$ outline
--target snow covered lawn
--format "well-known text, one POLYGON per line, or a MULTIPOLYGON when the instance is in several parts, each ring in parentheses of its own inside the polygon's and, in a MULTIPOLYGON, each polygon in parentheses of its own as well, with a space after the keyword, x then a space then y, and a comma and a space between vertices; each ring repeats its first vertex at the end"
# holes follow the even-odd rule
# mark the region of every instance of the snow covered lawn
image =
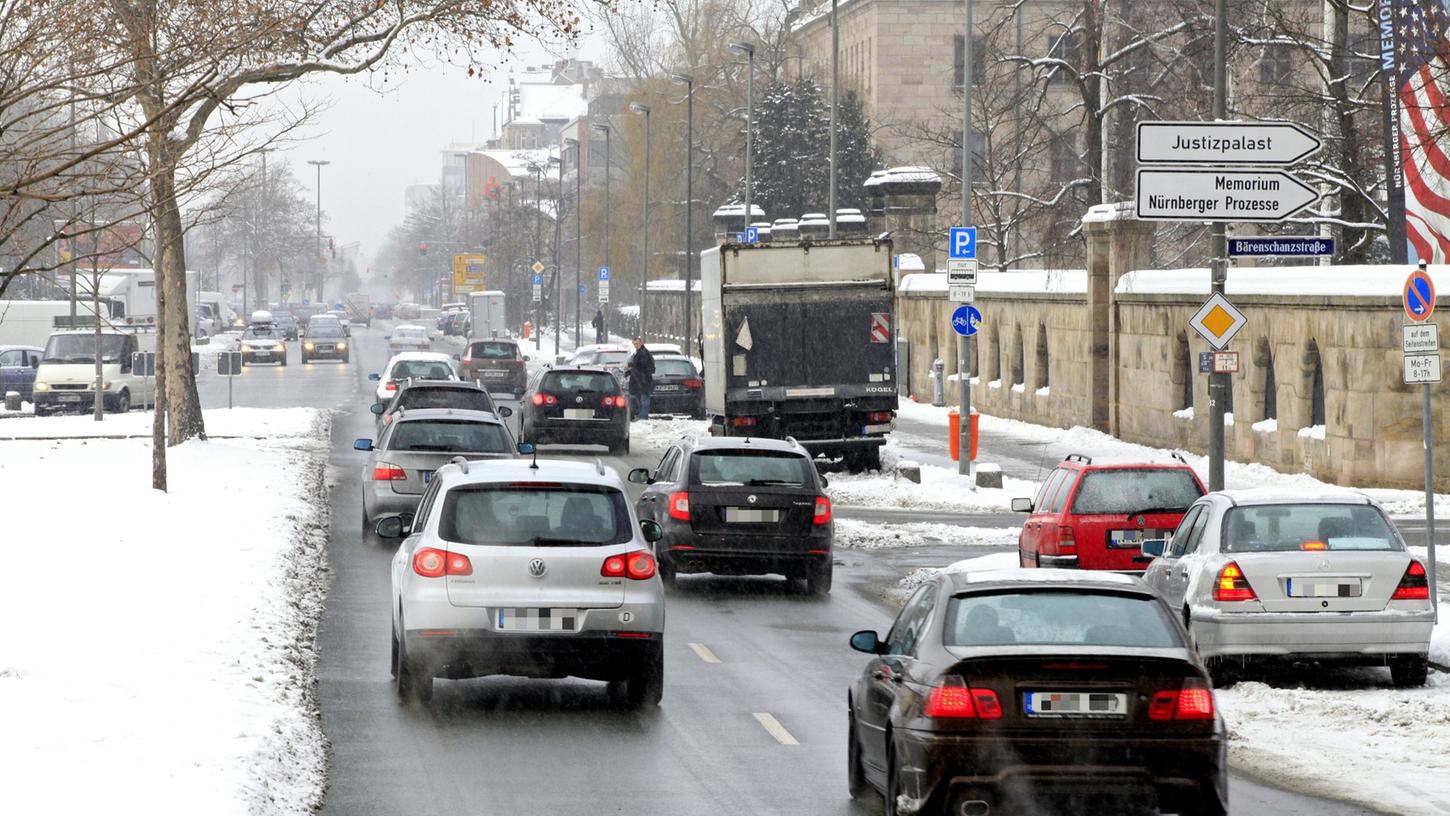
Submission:
MULTIPOLYGON (((149 410, 135 410, 124 414, 106 413, 103 422, 95 422, 90 413, 58 415, 29 421, 0 423, 0 440, 77 438, 84 437, 151 437, 153 416, 149 410)), ((235 437, 293 437, 310 435, 318 413, 310 408, 277 409, 239 408, 206 410, 205 415, 208 435, 220 439, 235 437)))
POLYGON ((967 547, 1016 547, 1021 528, 988 528, 926 523, 903 523, 883 524, 853 519, 837 518, 834 523, 834 543, 843 547, 868 550, 931 545, 949 545, 967 547))
POLYGON ((0 442, 0 477, 11 512, 6 514, 6 588, 0 599, 0 765, 0 813, 309 814, 321 801, 327 753, 314 701, 313 638, 323 596, 328 503, 324 481, 330 418, 324 411, 208 411, 211 432, 235 438, 190 443, 168 450, 170 494, 150 490, 150 446, 146 439, 63 439, 97 429, 139 431, 149 427, 149 414, 111 417, 99 425, 84 417, 53 417, 6 424, 7 431, 52 438, 0 442))

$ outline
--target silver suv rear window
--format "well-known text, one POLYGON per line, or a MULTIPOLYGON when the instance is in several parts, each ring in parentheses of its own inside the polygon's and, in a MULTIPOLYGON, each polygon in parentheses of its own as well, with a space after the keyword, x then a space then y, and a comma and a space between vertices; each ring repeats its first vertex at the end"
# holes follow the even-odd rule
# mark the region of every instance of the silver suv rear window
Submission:
POLYGON ((502 546, 596 546, 624 543, 633 539, 628 510, 623 494, 617 490, 589 486, 540 483, 524 483, 512 485, 495 484, 457 487, 445 495, 439 531, 443 539, 464 544, 502 546))

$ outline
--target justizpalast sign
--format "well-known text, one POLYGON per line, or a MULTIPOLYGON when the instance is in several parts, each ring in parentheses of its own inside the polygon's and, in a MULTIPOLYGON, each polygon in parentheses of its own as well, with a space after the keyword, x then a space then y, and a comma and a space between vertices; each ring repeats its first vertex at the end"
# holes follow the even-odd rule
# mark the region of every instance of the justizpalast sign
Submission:
POLYGON ((1323 146, 1319 139, 1299 125, 1291 122, 1139 122, 1138 127, 1138 161, 1143 164, 1181 165, 1186 164, 1215 165, 1287 165, 1301 160, 1317 152, 1323 146))

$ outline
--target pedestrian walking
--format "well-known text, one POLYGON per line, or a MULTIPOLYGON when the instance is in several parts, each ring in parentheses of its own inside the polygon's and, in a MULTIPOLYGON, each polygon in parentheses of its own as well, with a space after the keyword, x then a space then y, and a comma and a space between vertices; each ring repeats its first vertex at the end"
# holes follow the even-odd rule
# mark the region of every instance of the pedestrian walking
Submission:
POLYGON ((596 334, 596 344, 605 344, 607 341, 605 330, 605 321, 602 309, 598 309, 591 322, 596 334))
POLYGON ((626 367, 631 401, 634 406, 634 419, 648 419, 649 415, 655 365, 651 352, 644 345, 641 337, 634 337, 633 344, 635 350, 626 367))

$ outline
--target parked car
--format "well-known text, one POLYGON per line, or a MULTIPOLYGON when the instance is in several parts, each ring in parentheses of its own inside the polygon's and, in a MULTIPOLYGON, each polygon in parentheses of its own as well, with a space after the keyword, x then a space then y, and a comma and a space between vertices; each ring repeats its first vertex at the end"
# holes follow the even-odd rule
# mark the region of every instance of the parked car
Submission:
POLYGON ((437 470, 412 520, 395 515, 377 522, 378 536, 404 539, 391 563, 393 675, 399 699, 427 701, 432 695, 435 677, 462 678, 498 674, 532 677, 572 676, 607 681, 610 700, 627 707, 657 705, 663 694, 665 600, 651 547, 659 532, 656 524, 636 521, 616 472, 594 464, 545 460, 530 463, 519 460, 479 466, 463 460, 437 470))
POLYGON ((374 303, 371 307, 371 315, 373 320, 381 320, 392 319, 394 312, 394 305, 385 303, 374 303))
POLYGON ((29 402, 33 399, 32 388, 44 349, 39 347, 15 345, 0 345, 0 400, 8 393, 13 391, 19 394, 22 401, 29 402))
POLYGON ((813 596, 829 594, 832 582, 832 504, 824 492, 826 480, 818 475, 809 454, 795 441, 700 436, 680 439, 669 447, 655 470, 634 469, 628 480, 646 485, 635 504, 640 518, 660 522, 664 535, 657 550, 661 577, 669 585, 678 573, 710 572, 723 575, 781 574, 813 596))
POLYGON ((579 348, 568 360, 568 364, 572 366, 598 366, 608 368, 623 368, 633 353, 633 349, 627 346, 615 344, 591 344, 579 348))
POLYGON ((466 379, 476 381, 492 392, 510 392, 521 399, 527 389, 528 379, 526 364, 530 359, 516 339, 504 339, 471 340, 461 359, 462 376, 466 379))
POLYGON ((1328 489, 1300 492, 1230 490, 1207 494, 1192 506, 1170 541, 1144 542, 1144 553, 1156 557, 1143 577, 1181 615, 1203 657, 1215 671, 1233 669, 1255 661, 1280 659, 1388 666, 1396 686, 1422 686, 1427 680, 1429 640, 1434 619, 1425 565, 1409 553, 1401 536, 1380 505, 1357 491, 1328 489))
POLYGON ((363 468, 363 532, 371 531, 374 518, 386 513, 413 513, 435 471, 457 455, 474 460, 514 457, 516 446, 512 436, 499 418, 490 412, 449 409, 419 409, 401 413, 383 428, 377 440, 357 439, 353 448, 369 453, 363 468))
POLYGON ((540 371, 522 408, 522 439, 533 444, 555 443, 607 445, 612 454, 624 454, 629 452, 629 402, 615 377, 605 370, 597 368, 560 368, 540 371))
POLYGON ((406 351, 426 351, 431 349, 432 345, 431 337, 425 327, 407 324, 396 326, 387 337, 390 352, 395 353, 406 351))
POLYGON ((452 409, 487 412, 505 418, 512 416, 512 408, 498 407, 486 390, 472 382, 408 379, 400 382, 393 398, 387 404, 374 402, 371 409, 377 417, 377 425, 380 429, 390 423, 394 417, 406 411, 425 409, 452 409))
POLYGON ((1167 537, 1178 525, 1190 505, 1207 491, 1196 473, 1181 457, 1161 460, 1103 458, 1074 454, 1065 458, 1043 483, 1033 499, 1013 499, 1012 510, 1029 513, 1017 543, 1022 566, 1140 571, 1151 561, 1139 549, 1143 540, 1167 537))
POLYGON ((340 326, 321 320, 320 314, 311 320, 303 336, 301 360, 304 364, 320 359, 330 359, 339 360, 345 363, 350 361, 350 343, 340 326))
POLYGON ((430 352, 404 352, 393 355, 380 374, 370 374, 368 379, 377 383, 375 390, 375 402, 387 404, 393 397, 401 382, 409 379, 428 380, 450 380, 455 381, 460 379, 454 366, 454 362, 447 354, 430 352))
POLYGON ((1228 812, 1226 734, 1206 671, 1174 613, 1140 579, 1116 573, 1016 569, 941 573, 916 590, 885 637, 869 630, 855 633, 849 643, 872 657, 848 692, 848 787, 854 798, 873 788, 885 795, 887 814, 903 812, 896 803, 911 803, 911 812, 951 814, 1068 812, 1090 813, 1169 812, 1192 816, 1221 816, 1228 812))
POLYGON ((651 406, 651 414, 686 414, 697 419, 705 417, 703 378, 691 359, 680 355, 656 355, 651 406))
POLYGON ((421 313, 421 307, 418 303, 405 302, 398 304, 395 310, 395 315, 397 319, 404 320, 409 320, 418 319, 421 313))
POLYGON ((449 336, 468 337, 471 329, 471 315, 466 312, 452 312, 440 317, 441 329, 443 334, 449 336))

